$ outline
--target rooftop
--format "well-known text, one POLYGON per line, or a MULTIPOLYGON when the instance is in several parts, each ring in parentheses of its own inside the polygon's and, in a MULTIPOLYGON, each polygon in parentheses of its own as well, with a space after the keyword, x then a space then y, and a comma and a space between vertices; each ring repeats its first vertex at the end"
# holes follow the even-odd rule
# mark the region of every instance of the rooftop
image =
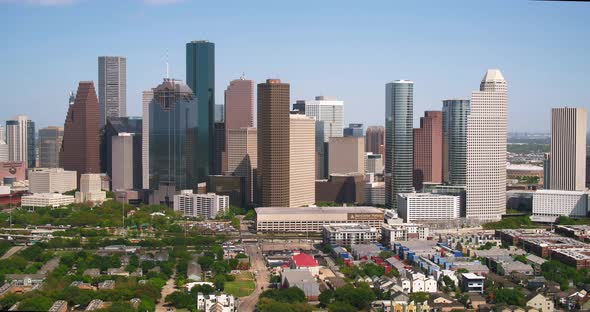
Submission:
POLYGON ((379 213, 381 214, 385 212, 379 208, 364 206, 365 207, 353 206, 346 206, 341 207, 260 207, 255 209, 257 215, 287 214, 307 215, 312 214, 316 215, 325 214, 332 214, 355 213, 372 213, 374 214, 379 213))
POLYGON ((470 273, 462 273, 462 275, 464 278, 471 279, 477 279, 484 280, 485 278, 485 277, 477 275, 478 274, 470 273))
POLYGON ((293 256, 292 259, 296 267, 314 267, 319 266, 317 262, 314 258, 313 256, 307 254, 301 253, 293 256))

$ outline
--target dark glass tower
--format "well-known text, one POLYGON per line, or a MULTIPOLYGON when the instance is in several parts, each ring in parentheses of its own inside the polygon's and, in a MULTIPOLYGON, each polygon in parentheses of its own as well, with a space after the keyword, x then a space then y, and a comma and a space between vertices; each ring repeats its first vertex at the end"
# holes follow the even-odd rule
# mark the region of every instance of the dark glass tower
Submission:
POLYGON ((27 120, 27 159, 28 165, 27 163, 28 168, 32 168, 36 167, 36 137, 35 124, 32 120, 27 120))
POLYGON ((470 101, 463 99, 452 99, 443 101, 443 180, 450 184, 462 186, 466 186, 467 164, 467 120, 470 110, 470 101))
MULTIPOLYGON (((200 178, 198 165, 197 126, 197 104, 192 91, 188 86, 180 81, 171 79, 164 79, 163 83, 153 90, 153 98, 149 105, 149 184, 151 189, 169 189, 173 187, 177 190, 188 189, 196 190, 200 178)), ((166 194, 170 199, 175 194, 166 194)))
POLYGON ((197 139, 196 144, 197 178, 198 182, 205 182, 205 178, 213 168, 214 152, 213 140, 215 113, 215 66, 214 43, 206 41, 193 41, 186 44, 186 80, 187 84, 194 93, 198 104, 197 139))

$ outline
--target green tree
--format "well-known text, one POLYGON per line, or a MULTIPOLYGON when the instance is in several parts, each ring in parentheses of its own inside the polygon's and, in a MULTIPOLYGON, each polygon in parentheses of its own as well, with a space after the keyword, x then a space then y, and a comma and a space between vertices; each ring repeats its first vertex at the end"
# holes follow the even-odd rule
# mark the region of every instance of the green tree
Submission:
POLYGON ((327 290, 322 291, 319 296, 318 298, 321 307, 326 307, 333 301, 334 295, 334 291, 329 289, 325 289, 327 290))
POLYGON ((525 306, 525 299, 523 294, 520 290, 516 289, 507 289, 503 288, 495 291, 494 296, 494 301, 497 305, 503 303, 509 305, 515 305, 523 307, 525 306))
POLYGON ((348 303, 342 302, 335 302, 329 305, 328 306, 328 311, 331 312, 356 312, 357 310, 358 309, 348 303))
POLYGON ((36 296, 34 297, 28 298, 21 301, 19 305, 19 311, 48 311, 53 304, 54 300, 48 297, 44 296, 36 296))
POLYGON ((260 294, 260 298, 268 298, 280 302, 291 303, 302 302, 306 301, 305 293, 300 289, 296 287, 290 287, 292 288, 278 289, 273 289, 267 290, 260 294))
POLYGON ((422 292, 417 292, 409 294, 409 302, 421 303, 429 300, 430 296, 428 293, 422 292))
POLYGON ((334 297, 336 302, 342 302, 347 303, 355 307, 360 310, 367 309, 372 301, 374 301, 376 297, 374 293, 367 284, 362 284, 355 288, 349 285, 336 289, 334 293, 334 297))

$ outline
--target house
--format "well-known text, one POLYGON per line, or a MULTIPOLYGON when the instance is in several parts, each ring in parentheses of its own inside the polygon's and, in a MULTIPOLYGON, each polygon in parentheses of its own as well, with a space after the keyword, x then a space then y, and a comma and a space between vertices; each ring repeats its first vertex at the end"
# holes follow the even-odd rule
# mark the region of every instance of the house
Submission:
POLYGON ((129 272, 126 271, 120 268, 110 268, 107 270, 107 274, 109 275, 120 276, 128 277, 130 276, 129 272))
POLYGON ((464 306, 455 299, 449 296, 445 295, 438 295, 433 297, 429 300, 428 304, 432 312, 449 312, 455 310, 463 310, 464 306))
POLYGON ((317 300, 320 293, 319 285, 315 278, 308 269, 284 269, 281 274, 281 287, 286 288, 295 287, 300 288, 304 292, 307 299, 313 301, 317 300))
POLYGON ((314 276, 318 276, 320 267, 316 260, 315 260, 313 256, 303 253, 295 255, 291 258, 291 269, 304 269, 309 271, 314 276))
POLYGON ((66 301, 62 300, 57 300, 59 301, 55 301, 48 311, 51 312, 64 312, 68 311, 68 306, 66 301))
POLYGON ((484 282, 485 278, 476 274, 472 273, 462 273, 461 276, 461 288, 464 292, 468 292, 475 293, 473 292, 483 293, 484 289, 484 282))
POLYGON ((92 284, 83 282, 81 281, 75 281, 70 284, 71 287, 76 287, 82 290, 94 290, 94 286, 93 288, 92 284))
POLYGON ((115 281, 113 280, 106 280, 98 284, 98 289, 114 289, 115 287, 115 281))
POLYGON ((552 299, 548 297, 543 296, 543 295, 539 293, 537 294, 532 294, 531 297, 527 298, 528 299, 526 303, 527 307, 529 307, 545 312, 550 312, 554 311, 554 303, 552 299))
POLYGON ((386 312, 427 312, 431 311, 430 307, 426 301, 422 303, 416 303, 413 301, 409 302, 405 301, 406 302, 398 301, 392 301, 382 300, 381 303, 381 311, 386 312))
POLYGON ((83 273, 84 276, 97 277, 101 275, 101 273, 100 269, 96 268, 92 268, 90 269, 86 269, 83 273))
POLYGON ((5 277, 8 280, 12 281, 15 285, 20 286, 33 286, 37 285, 42 284, 45 279, 45 274, 6 274, 5 277))
POLYGON ((83 311, 93 311, 105 308, 106 304, 102 300, 98 299, 93 299, 87 306, 85 310, 83 311))
POLYGON ((387 292, 394 286, 396 281, 393 279, 386 276, 382 276, 377 279, 373 282, 373 288, 378 289, 383 292, 387 292))
POLYGON ((197 295, 197 309, 200 311, 213 312, 236 312, 239 304, 239 300, 233 296, 224 294, 216 295, 203 295, 200 291, 197 295))

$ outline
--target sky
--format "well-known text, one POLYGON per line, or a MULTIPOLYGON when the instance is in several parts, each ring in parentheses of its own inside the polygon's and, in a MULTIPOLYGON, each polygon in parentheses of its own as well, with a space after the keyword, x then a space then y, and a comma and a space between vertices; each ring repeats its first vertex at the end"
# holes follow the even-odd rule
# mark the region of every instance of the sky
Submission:
POLYGON ((463 1, 457 0, 371 0, 365 1, 331 0, 265 1, 249 0, 0 0, 0 120, 9 119, 18 114, 25 114, 40 127, 63 124, 67 110, 69 91, 75 90, 79 81, 97 80, 97 57, 104 55, 127 56, 127 110, 129 115, 141 116, 141 91, 157 86, 165 75, 167 58, 170 64, 171 77, 185 80, 185 44, 192 40, 209 40, 216 44, 216 103, 223 104, 223 92, 230 81, 243 75, 259 84, 268 78, 278 78, 291 84, 291 102, 320 95, 335 96, 345 102, 345 122, 360 122, 366 125, 384 125, 385 99, 385 83, 399 79, 414 80, 414 115, 416 126, 424 110, 441 110, 443 99, 469 96, 477 88, 487 68, 500 68, 509 84, 509 131, 549 131, 551 106, 587 107, 590 100, 590 20, 590 3, 543 2, 524 0, 463 1))

